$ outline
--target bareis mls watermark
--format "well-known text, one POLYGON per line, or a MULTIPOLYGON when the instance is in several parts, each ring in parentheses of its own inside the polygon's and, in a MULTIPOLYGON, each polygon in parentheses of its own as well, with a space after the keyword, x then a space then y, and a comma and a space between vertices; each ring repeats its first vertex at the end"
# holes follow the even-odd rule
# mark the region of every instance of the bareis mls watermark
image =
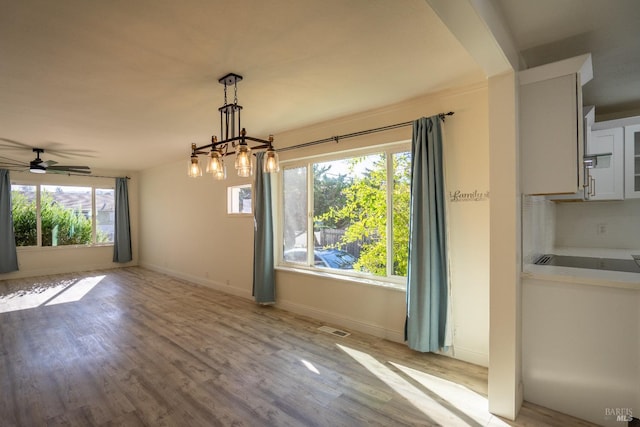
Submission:
POLYGON ((605 408, 605 419, 609 420, 613 420, 623 422, 629 422, 633 420, 632 408, 605 408))

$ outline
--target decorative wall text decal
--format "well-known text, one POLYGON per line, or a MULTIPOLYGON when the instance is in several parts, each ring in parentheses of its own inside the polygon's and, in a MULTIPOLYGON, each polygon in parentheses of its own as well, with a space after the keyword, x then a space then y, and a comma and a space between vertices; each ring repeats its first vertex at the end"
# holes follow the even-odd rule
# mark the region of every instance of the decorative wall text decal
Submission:
POLYGON ((475 190, 472 192, 464 192, 460 190, 457 190, 449 192, 449 201, 452 202, 477 201, 483 201, 489 199, 489 191, 481 191, 475 190))

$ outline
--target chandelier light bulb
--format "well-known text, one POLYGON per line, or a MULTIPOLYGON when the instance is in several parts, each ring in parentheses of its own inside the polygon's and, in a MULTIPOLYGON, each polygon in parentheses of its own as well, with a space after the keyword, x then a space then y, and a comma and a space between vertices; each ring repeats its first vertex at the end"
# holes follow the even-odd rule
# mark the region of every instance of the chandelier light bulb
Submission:
POLYGON ((252 175, 253 171, 253 166, 251 156, 251 149, 245 143, 240 143, 236 150, 236 156, 235 167, 239 176, 242 177, 248 177, 252 175))
POLYGON ((264 173, 272 173, 279 172, 280 168, 279 167, 279 161, 277 152, 270 146, 265 153, 264 159, 263 168, 264 173))
POLYGON ((207 173, 211 173, 215 175, 215 174, 219 172, 223 169, 224 165, 222 156, 219 151, 215 150, 210 153, 210 157, 207 166, 207 173))
POLYGON ((226 165, 222 164, 222 167, 213 173, 213 176, 214 180, 225 180, 226 178, 226 165))
POLYGON ((190 161, 188 169, 188 176, 194 178, 202 176, 202 171, 199 165, 198 157, 196 155, 192 155, 190 161))
POLYGON ((249 167, 244 167, 240 169, 237 170, 238 174, 238 176, 243 177, 249 177, 252 175, 253 169, 251 166, 247 166, 249 167))

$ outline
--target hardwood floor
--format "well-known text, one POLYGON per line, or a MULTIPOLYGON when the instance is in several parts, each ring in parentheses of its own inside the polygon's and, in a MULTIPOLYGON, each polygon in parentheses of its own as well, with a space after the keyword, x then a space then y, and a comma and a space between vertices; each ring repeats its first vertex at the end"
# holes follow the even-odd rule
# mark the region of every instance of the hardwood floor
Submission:
POLYGON ((516 423, 507 422, 486 412, 487 369, 441 356, 413 352, 405 346, 355 332, 343 339, 317 330, 320 322, 194 285, 140 268, 128 268, 86 273, 0 281, 0 390, 0 424, 4 426, 88 425, 161 426, 276 426, 439 425, 491 426, 591 425, 585 422, 526 403, 516 423))

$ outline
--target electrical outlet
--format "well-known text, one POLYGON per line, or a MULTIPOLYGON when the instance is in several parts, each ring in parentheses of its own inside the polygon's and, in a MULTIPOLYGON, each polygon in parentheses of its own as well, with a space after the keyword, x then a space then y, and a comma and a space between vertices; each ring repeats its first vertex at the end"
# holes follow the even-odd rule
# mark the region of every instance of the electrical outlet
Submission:
POLYGON ((601 223, 597 224, 597 234, 599 235, 606 234, 607 232, 607 224, 605 223, 601 223))

